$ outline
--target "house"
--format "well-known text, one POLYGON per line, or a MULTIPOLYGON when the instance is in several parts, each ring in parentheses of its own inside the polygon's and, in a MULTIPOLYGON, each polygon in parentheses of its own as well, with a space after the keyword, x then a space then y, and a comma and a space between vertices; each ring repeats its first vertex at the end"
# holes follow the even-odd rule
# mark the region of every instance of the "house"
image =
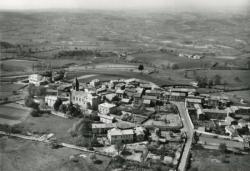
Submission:
POLYGON ((117 96, 117 94, 113 93, 109 93, 105 95, 106 100, 110 102, 112 102, 117 96))
POLYGON ((109 130, 107 135, 108 139, 111 144, 115 144, 120 142, 123 143, 132 143, 134 140, 134 130, 132 129, 123 130, 116 128, 112 128, 114 129, 109 130))
POLYGON ((131 100, 132 99, 122 98, 121 101, 122 104, 130 104, 131 100))
POLYGON ((107 91, 107 88, 106 87, 103 87, 96 89, 96 93, 99 94, 103 93, 107 91))
POLYGON ((153 103, 151 103, 151 100, 145 99, 144 98, 143 103, 145 106, 145 107, 149 107, 153 106, 153 103))
POLYGON ((121 82, 115 85, 115 89, 116 89, 119 90, 117 89, 124 90, 125 88, 125 83, 123 82, 121 82))
POLYGON ((141 99, 141 95, 139 94, 135 94, 134 96, 134 100, 133 103, 135 106, 140 105, 141 99))
POLYGON ((144 89, 145 90, 151 90, 152 89, 152 85, 148 83, 140 83, 140 87, 144 89))
POLYGON ((57 99, 57 96, 45 96, 45 102, 49 107, 53 108, 55 103, 57 99))
POLYGON ((163 94, 163 98, 164 100, 175 101, 184 101, 187 95, 186 93, 182 92, 166 92, 163 94))
POLYGON ((41 75, 37 74, 33 74, 31 75, 30 75, 28 79, 30 84, 34 84, 36 86, 45 85, 47 82, 46 78, 41 75))
POLYGON ((99 85, 100 85, 100 80, 96 79, 92 80, 89 84, 91 85, 89 86, 95 87, 99 85))
POLYGON ((145 93, 145 95, 149 96, 153 96, 160 97, 162 93, 162 91, 158 90, 146 90, 145 93))
POLYGON ((229 133, 229 136, 234 137, 238 136, 238 132, 237 129, 236 129, 232 126, 227 126, 225 127, 225 131, 228 135, 229 133))
POLYGON ((124 96, 125 90, 117 89, 115 93, 116 93, 119 98, 123 98, 124 96))
POLYGON ((156 96, 148 96, 146 95, 141 98, 144 99, 144 101, 147 100, 151 100, 149 101, 153 104, 157 104, 156 103, 158 99, 158 97, 156 96))
POLYGON ((98 116, 100 117, 100 121, 104 123, 111 124, 109 123, 114 123, 116 119, 114 118, 116 117, 105 114, 100 114, 99 112, 98 116))
POLYGON ((223 120, 227 117, 228 113, 226 110, 212 109, 203 109, 204 114, 210 119, 218 119, 223 120))
POLYGON ((112 128, 116 127, 116 124, 112 123, 92 123, 92 133, 95 134, 107 134, 108 130, 112 129, 112 128))
POLYGON ((225 122, 227 125, 231 125, 233 121, 234 123, 235 119, 230 116, 228 116, 225 118, 225 122))
POLYGON ((133 98, 136 93, 137 95, 137 91, 136 88, 125 88, 125 94, 127 97, 132 99, 133 98))
POLYGON ((72 90, 71 93, 71 100, 73 104, 77 104, 83 109, 87 109, 91 108, 93 109, 97 109, 97 107, 99 103, 100 99, 96 94, 91 92, 81 91, 72 90))
POLYGON ((199 96, 189 96, 185 98, 185 106, 188 106, 190 104, 195 104, 193 103, 199 104, 203 104, 204 100, 204 98, 199 96))
POLYGON ((60 98, 64 98, 70 100, 71 92, 72 84, 63 84, 58 87, 57 88, 57 96, 60 98))
POLYGON ((201 116, 204 115, 202 106, 199 104, 194 104, 194 107, 196 111, 197 117, 199 119, 201 119, 201 116))
POLYGON ((144 141, 145 139, 145 135, 146 129, 144 127, 138 126, 139 127, 135 127, 134 130, 135 137, 135 141, 144 141))
POLYGON ((101 114, 107 114, 112 113, 116 111, 116 105, 115 104, 107 103, 103 103, 98 105, 98 110, 100 113, 101 114))
POLYGON ((250 127, 247 125, 249 125, 249 121, 248 123, 247 121, 243 119, 239 119, 238 121, 238 125, 242 128, 248 126, 246 127, 250 127))
POLYGON ((231 108, 234 112, 236 115, 249 115, 250 113, 250 107, 240 106, 231 106, 231 108))

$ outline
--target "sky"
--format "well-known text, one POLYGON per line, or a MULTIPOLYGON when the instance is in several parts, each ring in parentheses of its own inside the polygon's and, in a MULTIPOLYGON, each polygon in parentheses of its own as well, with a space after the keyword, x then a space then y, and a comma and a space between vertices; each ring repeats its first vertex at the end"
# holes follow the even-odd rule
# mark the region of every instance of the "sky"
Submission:
POLYGON ((133 9, 156 8, 209 8, 213 9, 214 8, 218 9, 223 8, 246 8, 249 4, 248 0, 0 0, 0 9, 16 9, 20 10, 25 9, 47 9, 51 8, 64 9, 82 9, 80 8, 89 9, 133 9))

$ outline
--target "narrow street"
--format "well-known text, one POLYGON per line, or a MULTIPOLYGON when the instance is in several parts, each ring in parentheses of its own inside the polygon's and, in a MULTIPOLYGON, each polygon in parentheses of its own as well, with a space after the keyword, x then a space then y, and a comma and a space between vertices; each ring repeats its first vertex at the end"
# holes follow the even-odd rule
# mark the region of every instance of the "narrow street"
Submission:
POLYGON ((189 117, 187 112, 186 111, 184 102, 171 102, 176 105, 179 111, 181 118, 182 119, 184 128, 182 129, 186 132, 187 136, 187 139, 183 152, 179 165, 178 170, 181 171, 185 171, 186 169, 186 165, 188 158, 190 149, 191 149, 192 142, 193 136, 193 130, 192 123, 189 117))

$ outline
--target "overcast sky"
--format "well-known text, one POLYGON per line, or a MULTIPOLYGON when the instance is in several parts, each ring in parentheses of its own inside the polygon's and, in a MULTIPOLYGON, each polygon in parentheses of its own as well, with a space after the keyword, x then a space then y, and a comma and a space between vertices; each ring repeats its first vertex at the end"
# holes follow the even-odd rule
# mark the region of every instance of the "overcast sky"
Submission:
POLYGON ((169 7, 174 8, 192 8, 190 7, 199 8, 212 8, 210 9, 217 8, 246 8, 249 4, 248 0, 0 0, 0 9, 35 9, 60 8, 64 9, 71 8, 76 8, 99 9, 118 9, 141 8, 139 9, 148 8, 165 8, 169 7))

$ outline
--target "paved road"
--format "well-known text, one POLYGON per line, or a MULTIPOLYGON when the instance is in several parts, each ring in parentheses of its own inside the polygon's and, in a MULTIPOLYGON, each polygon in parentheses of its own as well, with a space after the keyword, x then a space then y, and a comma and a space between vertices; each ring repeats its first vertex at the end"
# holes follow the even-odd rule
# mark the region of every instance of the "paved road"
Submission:
POLYGON ((188 158, 189 152, 191 148, 193 136, 193 130, 192 123, 190 119, 186 110, 184 102, 171 102, 176 105, 178 109, 183 122, 184 128, 182 129, 186 132, 187 136, 187 139, 182 156, 180 162, 178 169, 180 171, 185 171, 186 169, 186 165, 188 158))

